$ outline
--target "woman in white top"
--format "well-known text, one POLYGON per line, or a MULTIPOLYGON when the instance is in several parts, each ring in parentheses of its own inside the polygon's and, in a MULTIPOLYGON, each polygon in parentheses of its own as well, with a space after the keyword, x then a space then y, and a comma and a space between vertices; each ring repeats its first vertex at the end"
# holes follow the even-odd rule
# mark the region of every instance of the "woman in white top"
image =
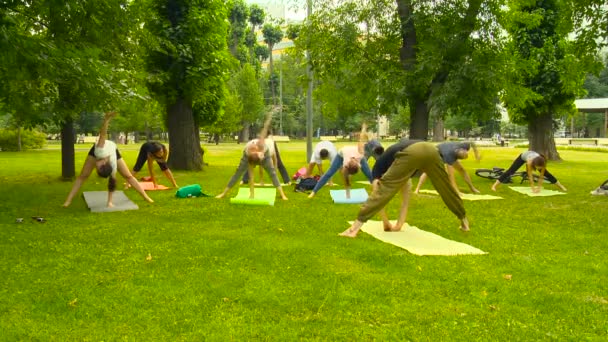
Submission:
POLYGON ((113 207, 112 196, 116 188, 116 172, 118 171, 135 190, 148 202, 153 203, 153 201, 145 192, 137 181, 132 175, 116 147, 115 143, 106 139, 109 122, 116 112, 109 112, 105 114, 98 141, 91 149, 88 154, 81 172, 75 181, 71 190, 63 206, 68 207, 80 189, 82 185, 90 175, 94 167, 97 171, 98 175, 104 178, 108 178, 108 192, 107 207, 113 207))
POLYGON ((371 171, 364 156, 364 146, 367 141, 366 124, 363 123, 358 146, 346 146, 339 150, 336 156, 333 160, 328 171, 321 177, 308 197, 313 198, 318 191, 329 181, 334 174, 340 170, 343 176, 346 193, 346 197, 350 199, 350 179, 353 174, 357 173, 360 168, 371 183, 372 179, 371 171))
POLYGON ((509 169, 502 174, 500 178, 496 181, 492 187, 493 192, 497 190, 497 186, 502 183, 506 183, 509 179, 521 166, 525 164, 528 176, 528 180, 532 189, 532 192, 537 193, 541 191, 544 177, 547 177, 550 183, 558 186, 563 191, 568 191, 546 168, 546 160, 544 156, 534 151, 526 151, 518 156, 514 161, 509 169), (534 170, 538 171, 540 175, 538 178, 538 182, 536 186, 532 174, 534 170))

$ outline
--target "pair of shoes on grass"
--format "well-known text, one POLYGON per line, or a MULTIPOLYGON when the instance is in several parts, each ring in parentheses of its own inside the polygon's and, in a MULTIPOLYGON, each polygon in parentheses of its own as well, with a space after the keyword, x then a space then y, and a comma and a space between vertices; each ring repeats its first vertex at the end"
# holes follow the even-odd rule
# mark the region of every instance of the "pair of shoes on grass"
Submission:
POLYGON ((604 189, 603 187, 598 187, 598 188, 592 191, 591 192, 592 195, 608 195, 608 189, 604 189))

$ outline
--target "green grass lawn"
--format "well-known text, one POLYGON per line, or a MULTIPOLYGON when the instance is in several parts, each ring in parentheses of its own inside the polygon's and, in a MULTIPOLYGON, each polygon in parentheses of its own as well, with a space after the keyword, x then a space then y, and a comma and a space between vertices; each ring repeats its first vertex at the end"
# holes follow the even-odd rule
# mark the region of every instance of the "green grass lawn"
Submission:
MULTIPOLYGON (((149 205, 131 189, 126 194, 141 207, 137 211, 91 214, 80 195, 67 210, 61 207, 72 183, 60 181, 60 150, 52 149, 19 153, 0 152, 0 340, 339 340, 418 340, 441 341, 464 340, 581 340, 604 341, 608 339, 608 198, 588 194, 608 177, 608 153, 561 151, 564 162, 549 164, 548 168, 569 190, 568 195, 531 198, 501 186, 498 193, 504 200, 464 202, 472 228, 468 234, 458 230, 458 221, 437 196, 412 196, 408 224, 481 249, 490 254, 471 256, 416 256, 363 233, 353 240, 337 236, 358 213, 358 205, 333 205, 327 189, 321 190, 313 200, 287 187, 288 202, 277 199, 274 208, 231 205, 228 199, 203 198, 175 199, 175 191, 149 192, 155 203, 149 205), (47 223, 37 223, 30 216, 45 216, 47 223), (17 217, 26 218, 22 224, 14 223, 17 217)), ((219 194, 236 168, 243 144, 205 145, 207 166, 202 172, 173 171, 180 186, 199 183, 206 193, 219 194)), ((472 175, 476 167, 508 166, 523 149, 507 148, 486 148, 480 163, 470 160, 463 162, 481 192, 489 195, 492 182, 472 175)), ((306 163, 304 142, 281 143, 280 150, 291 174, 306 163)), ((82 190, 105 190, 106 182, 93 174, 82 190)), ((137 146, 120 147, 128 166, 135 164, 137 146)), ((76 155, 77 173, 82 165, 88 148, 79 146, 76 155)), ((400 199, 394 198, 387 211, 395 219, 400 199)))

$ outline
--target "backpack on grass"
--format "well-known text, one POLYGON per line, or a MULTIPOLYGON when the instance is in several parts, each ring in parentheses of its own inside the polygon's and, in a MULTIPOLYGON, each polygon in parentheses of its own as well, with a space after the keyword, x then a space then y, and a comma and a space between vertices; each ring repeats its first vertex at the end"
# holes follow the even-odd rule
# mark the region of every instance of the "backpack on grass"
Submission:
POLYGON ((321 178, 319 176, 315 176, 315 177, 306 178, 298 177, 295 183, 295 186, 294 191, 297 192, 307 192, 313 190, 317 183, 319 178, 321 178))

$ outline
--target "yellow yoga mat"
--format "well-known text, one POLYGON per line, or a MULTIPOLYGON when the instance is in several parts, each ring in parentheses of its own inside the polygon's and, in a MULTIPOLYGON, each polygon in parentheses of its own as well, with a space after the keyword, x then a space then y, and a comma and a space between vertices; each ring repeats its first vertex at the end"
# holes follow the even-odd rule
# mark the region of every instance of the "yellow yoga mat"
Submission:
POLYGON ((565 195, 566 193, 558 191, 545 189, 544 188, 538 193, 533 193, 531 189, 531 187, 508 187, 511 189, 517 192, 533 197, 542 197, 558 195, 565 195))
POLYGON ((276 192, 276 188, 254 188, 254 198, 252 199, 249 198, 250 190, 249 188, 241 187, 236 197, 230 199, 230 203, 236 204, 255 205, 268 205, 273 206, 275 202, 276 192))
POLYGON ((362 227, 363 231, 384 242, 389 243, 404 249, 415 255, 441 255, 446 256, 472 254, 487 254, 486 252, 466 244, 444 238, 435 234, 421 230, 416 227, 405 224, 401 231, 397 232, 384 232, 382 221, 367 221, 362 227))
MULTIPOLYGON (((491 195, 475 194, 462 193, 462 199, 465 200, 475 201, 476 200, 491 200, 502 199, 502 197, 495 196, 491 195)), ((438 195, 438 192, 435 190, 420 190, 420 193, 424 193, 438 195)))

